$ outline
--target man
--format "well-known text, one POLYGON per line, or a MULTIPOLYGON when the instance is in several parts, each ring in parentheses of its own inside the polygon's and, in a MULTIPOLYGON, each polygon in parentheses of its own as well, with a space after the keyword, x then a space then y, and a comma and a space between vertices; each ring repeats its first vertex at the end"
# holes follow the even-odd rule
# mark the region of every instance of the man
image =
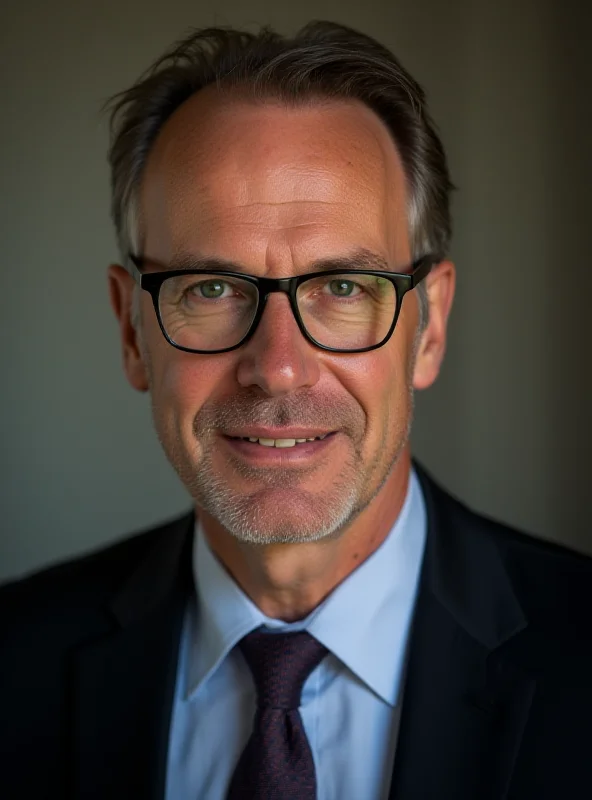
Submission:
POLYGON ((103 550, 8 586, 1 591, 2 798, 303 799, 534 800, 591 796, 592 650, 589 620, 591 561, 564 548, 543 543, 473 513, 438 487, 409 454, 413 393, 434 383, 442 362, 456 276, 448 257, 450 181, 444 153, 418 85, 389 52, 365 36, 338 25, 314 22, 292 39, 219 30, 195 31, 114 102, 111 152, 114 217, 124 262, 109 268, 109 291, 120 329, 125 373, 133 389, 151 394, 156 431, 169 459, 195 501, 195 512, 103 550))

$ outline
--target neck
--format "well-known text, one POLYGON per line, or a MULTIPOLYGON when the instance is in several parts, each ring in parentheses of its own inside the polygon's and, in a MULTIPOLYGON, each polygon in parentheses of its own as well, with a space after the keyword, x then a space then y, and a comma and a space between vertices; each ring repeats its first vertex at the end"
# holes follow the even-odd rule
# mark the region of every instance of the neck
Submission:
POLYGON ((407 493, 411 463, 408 446, 402 454, 386 482, 368 506, 337 536, 326 540, 296 544, 251 545, 237 540, 208 515, 199 511, 204 532, 212 551, 241 588, 266 616, 290 622, 304 618, 379 547, 388 535, 400 513, 407 493))

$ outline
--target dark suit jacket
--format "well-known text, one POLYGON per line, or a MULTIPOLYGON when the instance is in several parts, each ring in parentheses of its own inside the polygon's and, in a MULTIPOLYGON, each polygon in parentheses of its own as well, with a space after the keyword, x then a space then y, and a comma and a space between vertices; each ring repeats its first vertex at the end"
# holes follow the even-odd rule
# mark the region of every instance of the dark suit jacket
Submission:
MULTIPOLYGON (((428 515, 428 537, 412 633, 399 739, 390 800, 570 800, 592 798, 592 560, 555 545, 546 544, 477 515, 442 490, 416 464, 425 496, 428 515)), ((192 587, 191 558, 192 514, 88 556, 45 571, 0 589, 0 798, 9 800, 163 800, 169 728, 182 616, 192 587)))

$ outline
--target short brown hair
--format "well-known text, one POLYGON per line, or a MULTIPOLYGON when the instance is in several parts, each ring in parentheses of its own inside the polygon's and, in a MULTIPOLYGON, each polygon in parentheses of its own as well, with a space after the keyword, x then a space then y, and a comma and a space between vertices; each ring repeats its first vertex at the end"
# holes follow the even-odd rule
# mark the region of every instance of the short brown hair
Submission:
POLYGON ((359 100, 373 110, 388 127, 402 159, 408 183, 410 240, 414 258, 430 253, 442 260, 448 253, 451 231, 449 200, 452 187, 444 149, 427 109, 424 91, 388 49, 372 38, 345 26, 325 21, 315 21, 306 25, 292 38, 283 37, 266 26, 256 34, 225 28, 209 28, 193 31, 157 60, 131 88, 116 95, 106 104, 111 113, 111 141, 109 153, 112 193, 112 214, 123 256, 134 248, 135 227, 139 224, 138 192, 149 151, 162 126, 177 108, 192 95, 207 86, 214 85, 219 89, 246 92, 253 101, 278 100, 292 106, 319 98, 359 100))

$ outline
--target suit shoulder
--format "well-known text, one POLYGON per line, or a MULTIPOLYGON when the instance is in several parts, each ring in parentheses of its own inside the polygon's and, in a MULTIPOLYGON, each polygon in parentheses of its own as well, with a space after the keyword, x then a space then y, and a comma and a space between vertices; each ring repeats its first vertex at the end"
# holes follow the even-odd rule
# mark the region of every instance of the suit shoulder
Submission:
POLYGON ((491 538, 507 558, 516 563, 523 561, 528 562, 529 566, 544 564, 551 568, 556 567, 559 571, 572 570, 577 574, 583 573, 592 576, 592 556, 576 550, 568 546, 544 539, 516 528, 477 511, 438 484, 424 467, 414 462, 425 492, 426 488, 432 501, 431 506, 445 518, 445 524, 491 538))
POLYGON ((111 544, 85 554, 39 570, 29 575, 0 586, 0 619, 6 615, 15 620, 37 613, 49 609, 53 615, 56 611, 72 609, 75 602, 79 607, 91 602, 95 604, 115 590, 158 539, 163 537, 185 520, 189 520, 189 514, 185 514, 157 526, 135 532, 111 544))
POLYGON ((538 559, 553 562, 562 567, 587 570, 592 574, 592 556, 579 551, 568 545, 542 538, 533 533, 526 532, 483 513, 477 512, 458 499, 450 495, 449 499, 457 506, 457 513, 465 518, 467 524, 479 529, 483 534, 495 539, 502 550, 515 558, 538 559))
POLYGON ((592 628, 589 621, 589 609, 592 604, 592 557, 560 544, 542 539, 472 510, 465 504, 433 482, 430 488, 435 505, 444 520, 444 525, 465 533, 474 542, 480 537, 493 542, 512 584, 515 595, 530 621, 541 630, 552 631, 559 636, 592 638, 592 628))
MULTIPOLYGON (((592 577, 592 557, 571 547, 536 536, 481 514, 477 514, 465 507, 466 513, 471 514, 486 535, 494 539, 506 563, 515 573, 525 577, 525 573, 549 575, 555 573, 565 579, 571 578, 589 581, 592 577)), ((588 586, 592 593, 592 583, 588 586)))
POLYGON ((592 603, 592 558, 571 548, 537 538, 509 527, 497 524, 491 530, 496 538, 515 591, 530 621, 541 628, 552 629, 563 638, 573 636, 592 641, 592 627, 589 620, 589 609, 592 603))

